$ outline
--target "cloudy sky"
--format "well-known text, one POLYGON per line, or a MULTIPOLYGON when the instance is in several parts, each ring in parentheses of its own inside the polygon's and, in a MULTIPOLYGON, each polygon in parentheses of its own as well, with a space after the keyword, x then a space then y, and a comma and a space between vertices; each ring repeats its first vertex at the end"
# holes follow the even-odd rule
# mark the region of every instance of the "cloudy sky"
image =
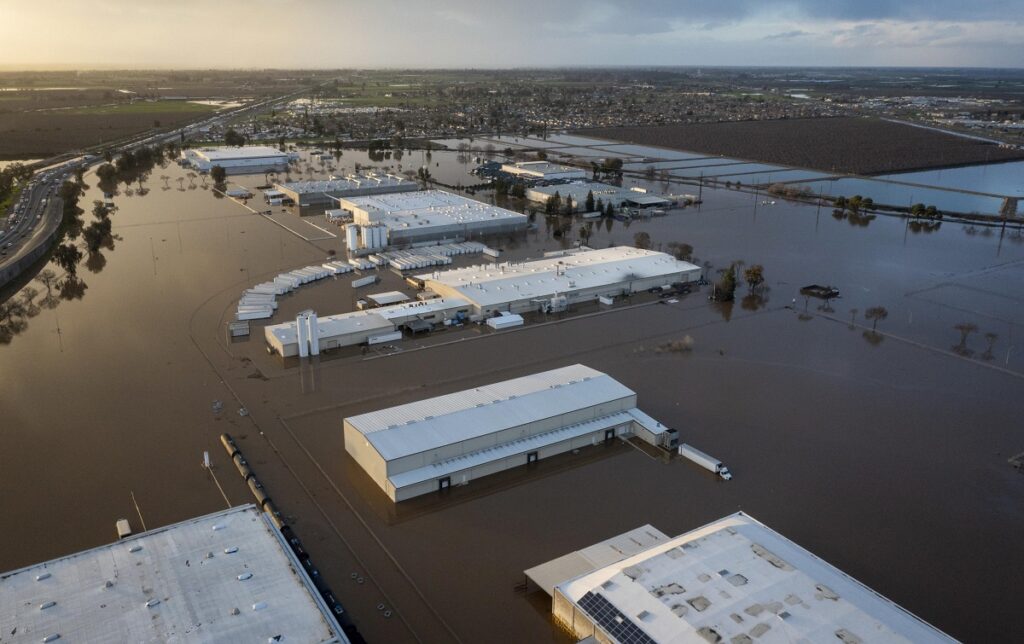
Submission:
POLYGON ((619 0, 475 0, 299 0, 0 0, 0 66, 6 68, 195 67, 499 67, 602 65, 792 65, 1024 67, 1024 0, 619 0))

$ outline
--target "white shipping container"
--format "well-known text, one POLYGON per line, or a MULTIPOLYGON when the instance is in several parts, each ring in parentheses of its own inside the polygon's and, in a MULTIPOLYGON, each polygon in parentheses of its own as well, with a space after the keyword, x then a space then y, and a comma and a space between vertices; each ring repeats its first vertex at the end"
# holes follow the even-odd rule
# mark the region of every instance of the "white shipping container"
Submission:
POLYGON ((367 341, 368 346, 369 345, 381 344, 380 343, 397 341, 402 339, 403 335, 401 331, 396 331, 388 333, 369 337, 367 341))

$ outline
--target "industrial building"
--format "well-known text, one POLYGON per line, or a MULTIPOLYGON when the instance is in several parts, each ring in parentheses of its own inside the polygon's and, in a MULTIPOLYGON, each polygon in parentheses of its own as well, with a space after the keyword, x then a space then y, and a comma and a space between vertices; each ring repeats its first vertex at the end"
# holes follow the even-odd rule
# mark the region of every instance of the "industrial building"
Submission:
POLYGON ((253 505, 245 505, 131 536, 114 543, 0 575, 0 622, 3 626, 2 642, 150 642, 195 641, 348 643, 347 639, 279 531, 271 523, 267 516, 253 505))
POLYGON ((671 206, 673 203, 671 199, 653 194, 639 188, 626 188, 593 181, 579 181, 577 182, 532 187, 527 189, 526 196, 529 200, 540 203, 545 203, 547 199, 557 193, 564 202, 568 196, 581 210, 590 192, 596 202, 599 198, 604 204, 610 203, 616 208, 659 208, 671 206))
POLYGON ((442 296, 468 300, 473 306, 475 314, 487 316, 502 312, 558 311, 574 304, 632 293, 682 282, 694 282, 700 278, 701 268, 664 253, 621 246, 596 250, 587 248, 551 253, 541 259, 517 263, 488 264, 431 273, 417 276, 426 289, 442 296))
POLYGON ((286 198, 303 207, 333 205, 343 198, 384 193, 395 193, 415 191, 419 190, 419 183, 391 174, 365 173, 351 175, 344 177, 333 177, 329 180, 309 180, 288 182, 275 184, 275 189, 286 198))
POLYGON ((770 644, 796 642, 838 642, 856 644, 869 642, 948 643, 953 639, 741 511, 672 539, 649 525, 525 571, 528 578, 553 596, 552 611, 557 621, 580 639, 614 643, 721 642, 770 644))
POLYGON ((353 214, 353 223, 346 227, 346 238, 349 250, 372 249, 429 241, 444 240, 459 241, 485 235, 511 233, 524 230, 528 227, 528 216, 441 190, 428 190, 418 192, 392 193, 339 199, 339 207, 353 214))
POLYGON ((316 355, 321 351, 347 346, 363 344, 374 344, 375 338, 388 335, 405 326, 415 330, 424 324, 430 325, 470 315, 470 304, 462 298, 434 298, 423 301, 412 301, 376 308, 320 317, 310 311, 300 313, 296 321, 263 327, 268 349, 283 357, 316 355))
POLYGON ((676 441, 676 433, 638 410, 636 393, 604 373, 578 364, 347 418, 343 420, 346 450, 393 502, 402 501, 545 458, 619 437, 636 434, 666 448, 676 441))
POLYGON ((588 173, 584 169, 552 163, 545 161, 532 161, 501 165, 501 171, 520 178, 534 180, 579 179, 585 179, 588 173))
POLYGON ((187 149, 182 151, 180 157, 183 164, 191 167, 200 172, 209 172, 213 166, 220 166, 229 174, 259 173, 282 170, 286 168, 291 158, 298 158, 294 153, 290 154, 268 146, 245 146, 241 147, 226 147, 187 149))

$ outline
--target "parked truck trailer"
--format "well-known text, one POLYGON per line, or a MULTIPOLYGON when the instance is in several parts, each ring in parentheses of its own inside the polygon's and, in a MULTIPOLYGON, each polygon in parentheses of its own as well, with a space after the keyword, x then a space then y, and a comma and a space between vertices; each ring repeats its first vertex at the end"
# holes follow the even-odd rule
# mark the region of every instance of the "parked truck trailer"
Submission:
POLYGON ((718 475, 724 480, 731 480, 732 476, 728 468, 719 460, 687 444, 684 443, 679 445, 678 450, 679 455, 683 456, 704 468, 718 475))

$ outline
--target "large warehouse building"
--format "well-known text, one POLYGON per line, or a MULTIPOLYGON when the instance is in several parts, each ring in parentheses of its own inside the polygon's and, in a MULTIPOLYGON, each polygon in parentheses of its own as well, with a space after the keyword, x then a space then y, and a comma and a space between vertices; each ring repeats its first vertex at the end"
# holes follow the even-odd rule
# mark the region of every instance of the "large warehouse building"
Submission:
POLYGON ((592 638, 596 642, 651 644, 672 642, 786 644, 793 642, 888 643, 950 643, 953 639, 741 511, 672 539, 649 526, 526 571, 527 576, 553 595, 552 611, 558 621, 580 639, 592 638))
POLYGON ((657 444, 670 445, 676 433, 637 409, 637 394, 604 373, 579 364, 343 419, 346 450, 392 501, 398 502, 478 478, 623 435, 636 434, 657 444))
POLYGON ((293 155, 268 146, 244 146, 242 147, 227 147, 188 149, 181 152, 182 163, 202 172, 209 172, 213 166, 220 166, 229 174, 259 173, 282 170, 286 168, 293 155))
POLYGON ((592 181, 580 181, 576 182, 533 187, 526 190, 526 196, 529 200, 540 203, 545 203, 548 198, 557 194, 564 202, 567 197, 571 198, 574 204, 581 210, 589 193, 593 194, 595 202, 599 199, 605 204, 610 203, 616 208, 658 208, 671 206, 673 200, 644 191, 592 181))
POLYGON ((245 505, 131 536, 114 543, 0 575, 0 624, 4 643, 73 642, 277 642, 345 643, 349 642, 280 532, 271 523, 266 514, 253 505, 245 505))
POLYGON ((458 297, 472 302, 475 313, 487 316, 504 311, 519 313, 542 310, 557 311, 574 304, 666 286, 679 282, 694 282, 700 278, 701 268, 664 253, 621 246, 596 250, 585 248, 554 253, 542 259, 517 263, 491 264, 437 272, 417 276, 427 289, 445 297, 458 297))
POLYGON ((285 196, 300 206, 323 206, 335 204, 339 199, 358 196, 415 191, 419 190, 418 183, 396 175, 388 174, 366 173, 364 174, 355 174, 344 177, 334 177, 328 180, 296 181, 276 184, 275 188, 285 196))
MULTIPOLYGON (((384 336, 413 323, 425 323, 431 325, 462 315, 467 316, 470 312, 470 303, 461 298, 435 298, 423 301, 412 301, 365 310, 313 318, 313 325, 317 330, 315 344, 319 351, 373 342, 378 336, 384 336)), ((300 331, 301 322, 297 320, 275 325, 269 325, 264 328, 265 340, 270 350, 283 357, 293 357, 302 355, 300 331)), ((308 329, 311 335, 313 329, 305 327, 303 333, 308 329)))
POLYGON ((339 201, 339 207, 352 213, 354 224, 362 230, 375 226, 386 227, 387 246, 395 246, 425 241, 446 240, 460 241, 485 235, 509 233, 525 230, 528 225, 528 216, 441 190, 428 190, 412 193, 394 193, 344 198, 339 201))
POLYGON ((540 180, 573 179, 585 179, 588 173, 585 169, 551 163, 546 161, 534 161, 530 162, 523 162, 501 165, 501 171, 523 179, 540 180))

